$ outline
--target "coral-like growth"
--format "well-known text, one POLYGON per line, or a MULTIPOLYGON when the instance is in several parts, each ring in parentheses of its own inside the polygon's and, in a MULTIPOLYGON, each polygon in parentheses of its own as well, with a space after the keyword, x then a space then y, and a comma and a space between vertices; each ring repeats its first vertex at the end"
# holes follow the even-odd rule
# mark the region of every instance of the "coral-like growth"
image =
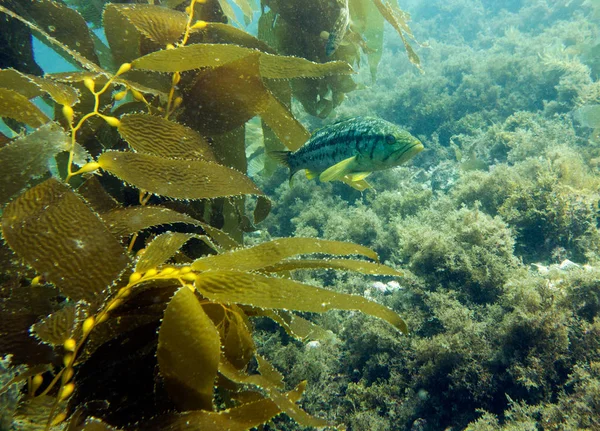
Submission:
POLYGON ((396 227, 399 240, 398 250, 393 255, 401 262, 406 262, 414 273, 424 278, 432 287, 436 286, 460 291, 464 295, 463 299, 477 303, 491 302, 497 298, 501 287, 518 266, 518 261, 513 255, 514 240, 511 232, 500 218, 493 218, 477 209, 469 210, 465 208, 454 212, 443 207, 437 211, 423 211, 415 217, 397 223, 396 227))

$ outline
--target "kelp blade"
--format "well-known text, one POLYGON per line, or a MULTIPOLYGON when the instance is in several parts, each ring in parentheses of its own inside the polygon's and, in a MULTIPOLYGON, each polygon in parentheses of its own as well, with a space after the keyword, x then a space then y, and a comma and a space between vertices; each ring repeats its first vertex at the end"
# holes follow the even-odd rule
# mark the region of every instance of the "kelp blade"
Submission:
POLYGON ((48 344, 62 346, 65 340, 73 337, 74 331, 79 318, 78 306, 74 303, 68 303, 67 305, 38 322, 31 327, 30 332, 43 342, 48 344))
POLYGON ((196 238, 202 241, 215 250, 215 246, 206 236, 190 233, 170 232, 166 232, 159 235, 150 242, 137 262, 135 270, 139 272, 144 272, 152 268, 155 268, 162 264, 175 255, 186 242, 193 238, 196 238))
POLYGON ((348 63, 337 61, 326 63, 315 63, 299 57, 288 57, 269 54, 236 45, 224 44, 193 44, 173 49, 153 52, 133 61, 132 65, 138 69, 160 72, 180 72, 207 67, 217 67, 255 53, 260 53, 260 68, 262 77, 271 79, 310 78, 318 78, 338 74, 350 74, 355 73, 348 63))
POLYGON ((295 259, 284 261, 275 265, 264 268, 262 271, 267 272, 276 272, 289 271, 303 269, 312 269, 316 268, 329 269, 335 269, 353 271, 371 275, 401 276, 404 274, 390 267, 373 262, 347 259, 295 259))
POLYGON ((240 246, 228 234, 220 230, 198 220, 186 214, 167 208, 152 206, 130 206, 132 207, 120 208, 101 214, 102 219, 105 221, 109 229, 115 236, 120 237, 131 235, 149 227, 167 224, 184 223, 201 227, 216 243, 226 249, 229 249, 240 246))
POLYGON ((369 248, 355 244, 337 241, 322 240, 313 238, 282 238, 263 243, 253 247, 235 250, 218 255, 203 257, 193 262, 192 267, 196 271, 226 269, 235 269, 239 271, 253 271, 277 264, 290 257, 297 255, 319 253, 337 255, 362 255, 377 261, 377 254, 369 248))
MULTIPOLYGON (((91 36, 91 32, 84 19, 78 12, 61 2, 50 0, 38 0, 34 1, 20 2, 26 15, 32 19, 41 29, 49 29, 54 38, 72 50, 78 53, 95 64, 100 64, 94 48, 94 43, 91 36)), ((74 63, 73 59, 70 55, 59 52, 69 62, 74 63)), ((45 42, 43 38, 41 40, 45 42)))
MULTIPOLYGON (((173 414, 153 420, 149 423, 144 424, 144 429, 148 431, 162 431, 166 429, 173 431, 199 431, 214 430, 245 431, 263 424, 267 422, 275 416, 281 413, 281 410, 272 399, 263 399, 247 403, 220 412, 204 411, 192 411, 179 414, 173 414)), ((297 388, 282 395, 292 402, 297 402, 306 388, 306 382, 302 382, 297 388)))
POLYGON ((128 152, 109 151, 102 154, 98 159, 101 168, 120 178, 128 183, 148 192, 159 195, 179 199, 203 199, 232 196, 238 196, 246 194, 261 195, 263 194, 248 177, 233 169, 211 162, 196 160, 171 160, 151 155, 128 152))
POLYGON ((385 3, 381 0, 373 0, 374 3, 383 17, 392 25, 402 40, 410 62, 415 65, 418 69, 422 71, 420 59, 409 43, 404 33, 406 33, 409 37, 414 39, 411 31, 406 22, 407 18, 409 18, 409 15, 389 3, 385 3))
POLYGON ((192 129, 157 116, 139 113, 126 115, 120 117, 120 123, 118 130, 121 135, 135 151, 167 158, 196 159, 202 159, 210 161, 215 161, 210 145, 205 139, 192 129))
POLYGON ((57 154, 68 149, 69 139, 60 126, 52 122, 23 137, 16 139, 0 149, 0 172, 2 172, 2 182, 0 182, 0 204, 7 202, 11 197, 20 192, 30 183, 33 178, 40 177, 48 172, 48 166, 57 154))
POLYGON ((2 217, 2 230, 4 238, 12 249, 39 273, 59 288, 61 292, 73 300, 84 300, 92 303, 100 298, 102 294, 124 270, 130 262, 123 248, 108 230, 104 224, 68 186, 54 179, 49 179, 25 192, 7 206, 2 217))
POLYGON ((47 94, 51 96, 54 101, 59 104, 72 106, 76 104, 79 100, 76 90, 69 86, 44 78, 37 77, 32 75, 25 74, 13 69, 0 70, 0 88, 12 89, 16 91, 29 99, 47 94))
POLYGON ((120 5, 116 5, 111 6, 130 21, 139 32, 160 45, 164 47, 168 44, 174 44, 178 42, 184 32, 187 20, 187 15, 182 12, 159 6, 146 4, 120 5))
POLYGON ((266 391, 268 395, 277 405, 281 411, 285 413, 301 425, 313 427, 318 427, 333 426, 328 421, 314 417, 310 415, 295 404, 294 400, 278 390, 278 388, 268 379, 261 375, 249 375, 235 368, 222 357, 219 366, 219 371, 223 376, 232 381, 240 384, 256 386, 266 391))
MULTIPOLYGON (((260 53, 258 51, 215 68, 207 68, 196 73, 191 84, 185 90, 187 97, 183 100, 186 111, 187 123, 192 124, 203 133, 212 136, 232 131, 242 126, 249 120, 266 109, 270 102, 270 94, 263 82, 260 75, 260 53)), ((243 150, 239 153, 244 154, 243 150)))
POLYGON ((349 310, 357 310, 381 319, 385 320, 403 333, 407 333, 408 329, 406 324, 400 316, 390 309, 360 296, 339 293, 299 283, 292 280, 268 277, 258 274, 235 271, 217 270, 202 272, 197 278, 196 287, 202 295, 217 302, 241 304, 264 308, 281 309, 322 313, 332 309, 349 310))
POLYGON ((349 4, 352 22, 367 42, 369 48, 368 57, 372 82, 376 80, 377 69, 383 52, 384 28, 384 21, 383 17, 379 12, 372 0, 350 0, 349 4))
POLYGON ((36 129, 51 120, 35 105, 26 97, 13 90, 4 88, 0 88, 0 117, 7 117, 26 124, 36 129))
POLYGON ((213 391, 218 367, 220 352, 220 341, 218 332, 212 321, 206 314, 196 296, 188 287, 182 287, 175 294, 167 306, 162 323, 159 330, 157 356, 159 367, 171 396, 183 410, 192 410, 199 409, 213 411, 213 391))
POLYGON ((293 115, 289 109, 274 96, 271 95, 270 103, 265 110, 260 114, 263 121, 276 135, 279 139, 289 150, 294 151, 301 147, 311 137, 310 133, 293 115))

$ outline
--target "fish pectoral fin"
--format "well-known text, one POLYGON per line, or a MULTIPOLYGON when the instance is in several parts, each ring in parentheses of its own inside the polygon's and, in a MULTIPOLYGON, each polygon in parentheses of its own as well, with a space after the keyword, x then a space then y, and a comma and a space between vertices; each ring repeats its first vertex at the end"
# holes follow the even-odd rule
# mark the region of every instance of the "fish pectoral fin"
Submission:
POLYGON ((318 177, 319 175, 317 172, 307 169, 305 170, 306 178, 310 180, 311 180, 318 177))
POLYGON ((354 182, 363 180, 364 179, 369 176, 372 172, 361 172, 359 173, 354 173, 349 175, 350 179, 354 182))
POLYGON ((356 161, 356 157, 352 156, 330 167, 321 173, 319 177, 320 181, 325 182, 331 181, 338 180, 351 173, 356 161))
POLYGON ((352 181, 349 177, 348 175, 341 180, 345 183, 356 190, 360 191, 361 192, 367 189, 372 188, 372 186, 365 180, 364 179, 356 181, 352 181))

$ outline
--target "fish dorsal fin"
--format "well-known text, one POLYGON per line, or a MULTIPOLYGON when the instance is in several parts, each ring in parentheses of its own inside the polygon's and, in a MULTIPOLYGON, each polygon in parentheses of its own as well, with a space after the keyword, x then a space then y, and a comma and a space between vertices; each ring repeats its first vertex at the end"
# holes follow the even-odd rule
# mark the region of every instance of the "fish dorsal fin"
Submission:
POLYGON ((307 179, 311 180, 318 177, 318 173, 314 171, 312 171, 308 169, 306 169, 305 172, 307 179))
POLYGON ((373 172, 361 172, 359 173, 350 174, 350 176, 349 174, 351 181, 356 182, 354 181, 359 181, 364 179, 372 173, 373 172))
POLYGON ((319 177, 320 181, 325 182, 331 181, 338 180, 351 173, 354 167, 356 160, 356 156, 352 156, 330 167, 321 173, 319 177))

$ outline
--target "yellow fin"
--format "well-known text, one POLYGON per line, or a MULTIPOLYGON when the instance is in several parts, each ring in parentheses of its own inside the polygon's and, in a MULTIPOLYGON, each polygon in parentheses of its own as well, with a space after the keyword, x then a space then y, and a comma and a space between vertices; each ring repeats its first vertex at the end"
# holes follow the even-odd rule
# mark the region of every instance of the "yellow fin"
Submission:
POLYGON ((321 173, 319 177, 320 181, 325 182, 337 180, 341 179, 352 171, 353 166, 356 160, 356 156, 352 156, 330 167, 321 173))
POLYGON ((317 177, 318 177, 318 173, 314 171, 312 171, 308 169, 306 169, 305 172, 307 179, 311 180, 317 177))
POLYGON ((349 176, 351 180, 351 181, 356 182, 354 181, 359 181, 364 179, 372 173, 373 172, 360 172, 362 173, 358 173, 350 174, 349 176))
POLYGON ((372 188, 371 184, 369 183, 365 180, 364 179, 356 181, 352 181, 349 176, 347 176, 342 179, 342 181, 356 190, 360 191, 361 192, 367 189, 372 188))

